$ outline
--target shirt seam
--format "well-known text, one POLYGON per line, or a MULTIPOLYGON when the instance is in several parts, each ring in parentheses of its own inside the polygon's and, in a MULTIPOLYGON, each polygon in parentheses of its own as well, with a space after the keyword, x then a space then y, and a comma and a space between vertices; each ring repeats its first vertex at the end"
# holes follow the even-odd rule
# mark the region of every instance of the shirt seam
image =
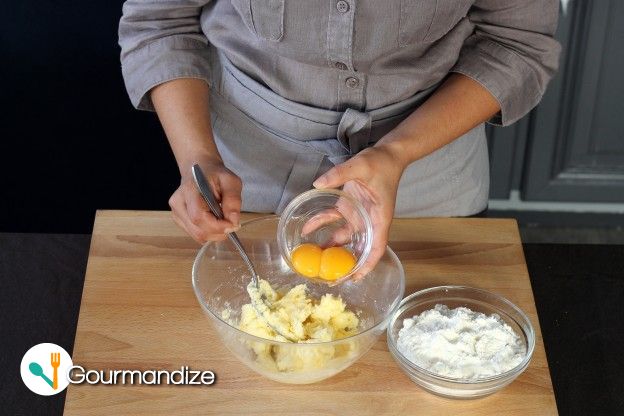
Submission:
POLYGON ((121 60, 125 61, 128 57, 133 56, 138 53, 146 53, 149 48, 155 44, 162 43, 167 43, 172 42, 177 39, 184 39, 189 42, 193 43, 197 43, 202 48, 190 48, 186 49, 176 48, 170 48, 170 50, 185 50, 192 51, 204 49, 207 49, 209 43, 206 37, 206 42, 197 39, 191 38, 186 35, 182 34, 178 34, 174 35, 170 35, 160 38, 147 41, 141 42, 136 46, 129 50, 124 53, 122 50, 123 59, 121 60))
POLYGON ((139 97, 138 101, 137 106, 143 109, 151 111, 155 111, 151 97, 150 93, 152 89, 166 82, 167 82, 179 79, 199 79, 205 81, 210 87, 211 84, 207 77, 203 76, 205 75, 188 73, 189 74, 180 74, 170 77, 164 77, 158 80, 148 84, 146 87, 132 90, 131 94, 139 97))
MULTIPOLYGON (((481 74, 474 73, 468 70, 470 66, 463 61, 460 54, 460 59, 450 72, 460 73, 476 81, 488 90, 492 96, 496 99, 500 107, 501 117, 495 115, 492 119, 496 120, 500 119, 502 125, 507 125, 509 118, 506 114, 510 111, 503 111, 508 101, 503 99, 505 95, 504 89, 498 88, 490 82, 483 78, 481 74)), ((520 59, 522 63, 520 67, 520 72, 531 78, 532 81, 539 85, 539 83, 535 78, 534 72, 528 62, 519 54, 512 49, 506 47, 497 42, 482 36, 477 36, 478 42, 473 49, 482 59, 492 59, 492 55, 484 48, 482 43, 489 44, 512 58, 513 60, 520 59)), ((541 95, 540 90, 533 90, 529 96, 529 102, 534 103, 541 95)), ((463 55, 464 59, 469 55, 463 55)))

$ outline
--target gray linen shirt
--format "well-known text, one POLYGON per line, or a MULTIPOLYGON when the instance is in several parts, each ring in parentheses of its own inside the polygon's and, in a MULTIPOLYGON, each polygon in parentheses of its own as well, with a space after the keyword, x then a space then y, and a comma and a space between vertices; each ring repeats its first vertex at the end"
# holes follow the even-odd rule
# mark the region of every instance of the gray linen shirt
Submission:
POLYGON ((188 77, 210 80, 210 63, 208 49, 211 45, 221 50, 239 69, 286 99, 316 107, 340 111, 349 108, 368 111, 401 101, 437 83, 451 72, 463 73, 486 87, 501 105, 501 113, 491 121, 505 126, 519 119, 538 103, 558 65, 559 45, 553 38, 558 16, 558 0, 196 0, 129 0, 124 3, 119 29, 123 77, 132 102, 137 108, 151 110, 150 88, 169 80, 188 77))

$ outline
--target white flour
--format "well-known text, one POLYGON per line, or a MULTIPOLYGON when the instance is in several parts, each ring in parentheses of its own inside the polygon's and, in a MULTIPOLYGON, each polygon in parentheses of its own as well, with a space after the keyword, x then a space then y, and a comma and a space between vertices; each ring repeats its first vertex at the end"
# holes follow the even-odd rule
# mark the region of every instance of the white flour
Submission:
POLYGON ((437 304, 434 308, 403 321, 403 328, 399 331, 398 342, 398 350, 408 359, 419 366, 440 375, 453 378, 474 379, 495 375, 511 369, 520 363, 526 354, 526 348, 519 336, 497 315, 487 315, 462 307, 451 309, 444 305, 437 304))

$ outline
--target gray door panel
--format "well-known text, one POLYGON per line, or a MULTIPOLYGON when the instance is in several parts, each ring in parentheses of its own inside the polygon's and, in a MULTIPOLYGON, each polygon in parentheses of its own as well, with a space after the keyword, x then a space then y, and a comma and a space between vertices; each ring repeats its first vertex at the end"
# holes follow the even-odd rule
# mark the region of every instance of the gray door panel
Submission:
POLYGON ((526 165, 522 187, 522 199, 548 201, 610 202, 624 202, 624 24, 624 2, 620 0, 572 1, 568 13, 560 17, 558 36, 563 46, 560 71, 551 84, 541 104, 531 115, 526 165))

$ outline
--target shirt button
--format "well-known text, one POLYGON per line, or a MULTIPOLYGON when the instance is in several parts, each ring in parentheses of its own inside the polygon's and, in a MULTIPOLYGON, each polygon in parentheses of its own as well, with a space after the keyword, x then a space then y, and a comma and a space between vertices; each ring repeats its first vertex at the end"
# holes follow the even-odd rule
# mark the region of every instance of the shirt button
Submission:
POLYGON ((334 65, 336 66, 334 67, 340 70, 347 70, 348 68, 346 64, 342 62, 336 62, 334 65))
POLYGON ((350 88, 357 88, 359 84, 359 80, 357 78, 353 77, 350 77, 346 79, 346 86, 350 88))
POLYGON ((344 13, 348 12, 350 7, 348 2, 343 0, 339 0, 336 4, 337 9, 340 13, 344 13))

